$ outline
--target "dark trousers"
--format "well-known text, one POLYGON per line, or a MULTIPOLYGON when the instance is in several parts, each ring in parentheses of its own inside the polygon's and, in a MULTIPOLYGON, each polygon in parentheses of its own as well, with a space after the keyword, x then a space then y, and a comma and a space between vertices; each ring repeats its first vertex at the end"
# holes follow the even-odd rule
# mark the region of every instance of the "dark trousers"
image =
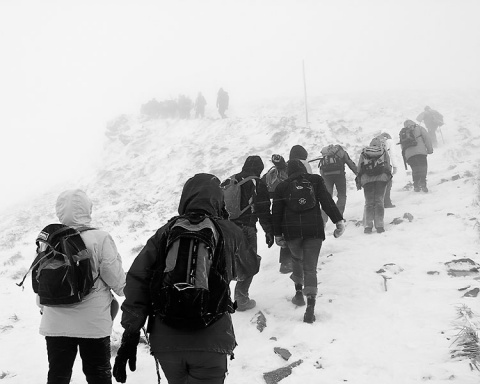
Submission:
POLYGON ((223 384, 227 370, 227 355, 215 352, 195 351, 169 351, 171 352, 156 353, 155 356, 158 360, 166 377, 169 384, 223 384))
POLYGON ((363 186, 365 199, 364 218, 364 226, 370 228, 371 228, 375 225, 376 229, 384 227, 384 199, 387 183, 388 182, 382 181, 374 181, 368 183, 363 186))
POLYGON ((282 264, 288 264, 292 262, 292 255, 290 249, 287 247, 281 247, 280 249, 279 262, 282 264))
POLYGON ((292 254, 292 269, 293 271, 291 277, 295 284, 300 284, 304 286, 303 293, 306 295, 316 295, 318 290, 317 285, 317 265, 322 243, 322 239, 318 238, 299 238, 286 241, 292 254))
POLYGON ((342 215, 343 215, 345 209, 347 197, 346 192, 347 188, 346 187, 346 179, 345 174, 334 174, 328 175, 323 176, 323 177, 327 191, 333 196, 333 189, 335 186, 337 194, 337 198, 336 205, 342 215))
POLYGON ((112 380, 110 358, 111 358, 110 343, 110 337, 106 337, 97 339, 87 338, 63 337, 47 337, 46 338, 49 367, 47 384, 69 384, 71 379, 72 371, 78 348, 82 362, 82 368, 88 384, 111 384, 112 380))
MULTIPOLYGON (((249 300, 249 288, 253 280, 253 276, 259 271, 251 271, 251 276, 244 278, 236 283, 234 293, 234 299, 238 304, 242 304, 249 300)), ((247 252, 251 255, 257 255, 257 233, 256 228, 247 226, 243 226, 241 227, 244 237, 245 243, 247 248, 247 252)))
POLYGON ((411 168, 412 172, 412 176, 414 187, 421 187, 426 186, 426 179, 428 168, 427 155, 423 155, 419 154, 420 155, 415 155, 411 157, 407 161, 411 168))

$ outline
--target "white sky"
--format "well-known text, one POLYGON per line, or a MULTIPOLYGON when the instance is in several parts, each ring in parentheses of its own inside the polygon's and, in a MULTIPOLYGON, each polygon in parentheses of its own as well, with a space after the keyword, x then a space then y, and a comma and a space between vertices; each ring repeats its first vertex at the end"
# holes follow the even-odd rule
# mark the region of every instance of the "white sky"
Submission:
POLYGON ((113 1, 17 1, 3 0, 0 4, 0 128, 1 132, 0 157, 2 179, 9 182, 0 195, 1 205, 17 200, 26 193, 34 193, 56 178, 64 178, 76 168, 85 168, 100 151, 106 122, 121 113, 137 112, 141 104, 154 97, 160 99, 185 93, 193 97, 202 90, 212 108, 218 88, 223 87, 230 93, 232 104, 260 97, 288 96, 301 97, 303 93, 301 62, 305 59, 309 94, 342 91, 394 89, 480 88, 480 28, 478 24, 480 2, 475 0, 363 1, 113 1))

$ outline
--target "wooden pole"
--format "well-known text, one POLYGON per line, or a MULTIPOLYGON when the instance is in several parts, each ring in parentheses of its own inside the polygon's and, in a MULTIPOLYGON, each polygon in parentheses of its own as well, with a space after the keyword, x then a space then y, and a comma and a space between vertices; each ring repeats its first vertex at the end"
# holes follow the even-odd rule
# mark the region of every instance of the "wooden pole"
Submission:
POLYGON ((308 112, 307 93, 306 83, 305 68, 304 61, 302 61, 303 74, 304 88, 304 100, 305 104, 306 122, 306 127, 310 126, 309 125, 308 112))

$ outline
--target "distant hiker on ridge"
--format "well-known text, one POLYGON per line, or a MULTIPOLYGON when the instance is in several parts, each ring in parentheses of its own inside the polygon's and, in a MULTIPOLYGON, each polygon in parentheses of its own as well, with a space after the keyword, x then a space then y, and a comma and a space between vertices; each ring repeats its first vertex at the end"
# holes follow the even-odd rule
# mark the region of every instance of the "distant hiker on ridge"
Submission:
POLYGON ((222 118, 222 119, 226 118, 225 112, 229 107, 229 96, 227 92, 222 89, 224 88, 220 88, 218 92, 217 97, 216 105, 219 113, 222 118))
POLYGON ((199 92, 196 99, 194 107, 195 107, 195 118, 204 118, 205 114, 205 107, 207 103, 205 97, 201 94, 203 93, 199 92))
POLYGON ((423 111, 417 117, 417 122, 424 122, 431 140, 433 148, 437 147, 438 143, 436 134, 436 130, 444 124, 443 117, 438 111, 434 110, 428 106, 426 106, 423 111))

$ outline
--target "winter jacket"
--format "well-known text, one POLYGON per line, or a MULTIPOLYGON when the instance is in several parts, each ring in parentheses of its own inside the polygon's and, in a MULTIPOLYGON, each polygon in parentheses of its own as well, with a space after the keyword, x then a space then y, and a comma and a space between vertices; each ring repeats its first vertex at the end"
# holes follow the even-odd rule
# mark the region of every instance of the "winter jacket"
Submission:
POLYGON ((321 213, 320 206, 330 218, 334 224, 343 219, 342 215, 338 209, 330 194, 326 188, 323 179, 320 175, 312 174, 308 174, 302 162, 295 159, 288 162, 288 179, 280 183, 275 190, 274 194, 272 214, 273 218, 274 236, 283 236, 286 241, 298 238, 318 238, 325 239, 324 224, 321 213), (287 205, 290 184, 296 179, 303 177, 312 183, 318 205, 309 210, 301 212, 295 212, 289 209, 287 205))
POLYGON ((363 170, 362 165, 365 158, 362 151, 359 158, 357 166, 357 173, 358 171, 357 182, 358 180, 360 185, 362 188, 365 184, 376 181, 382 181, 389 182, 392 177, 392 169, 390 160, 387 149, 386 152, 386 159, 388 166, 388 170, 380 175, 367 175, 363 170))
POLYGON ((404 151, 404 157, 407 162, 410 157, 417 155, 427 155, 433 153, 433 148, 432 144, 431 139, 426 129, 410 120, 408 120, 404 123, 406 127, 408 123, 409 124, 415 124, 414 132, 417 142, 417 146, 412 146, 408 148, 404 151))
POLYGON ((443 117, 439 112, 428 107, 426 107, 425 111, 421 112, 417 117, 416 120, 419 122, 424 122, 425 126, 430 130, 436 130, 438 127, 443 125, 443 117))
MULTIPOLYGON (((125 299, 122 305, 122 319, 121 323, 127 332, 138 332, 149 317, 148 328, 152 353, 171 351, 207 351, 231 354, 236 344, 232 320, 230 314, 226 313, 217 321, 205 329, 195 330, 176 329, 166 325, 157 317, 153 314, 149 287, 155 264, 160 270, 166 261, 158 258, 162 251, 163 235, 168 226, 168 222, 159 229, 149 240, 136 258, 127 274, 127 281, 125 289, 125 299)), ((215 176, 208 174, 198 174, 187 181, 183 189, 178 211, 180 215, 195 212, 217 217, 222 216, 224 208, 223 195, 219 181, 215 176)), ((217 222, 222 232, 225 244, 225 257, 229 282, 236 277, 235 261, 244 246, 242 230, 233 223, 225 219, 218 218, 217 222)))
MULTIPOLYGON (((253 200, 253 205, 251 209, 247 209, 241 216, 231 221, 240 226, 247 226, 255 228, 258 220, 265 233, 272 233, 272 220, 270 210, 271 204, 268 189, 265 182, 260 179, 260 175, 263 170, 264 166, 263 162, 259 156, 248 156, 245 162, 241 172, 234 175, 236 180, 240 181, 249 176, 254 176, 259 178, 247 182, 240 186, 241 192, 240 209, 244 209, 253 200)), ((222 184, 222 186, 226 185, 231 180, 227 179, 222 184)))
MULTIPOLYGON (((61 336, 85 338, 101 338, 111 335, 113 322, 111 314, 111 306, 113 298, 110 288, 119 296, 123 296, 123 291, 125 284, 125 273, 122 267, 122 261, 112 238, 107 232, 95 229, 82 232, 81 237, 92 254, 93 276, 96 280, 93 291, 79 303, 66 306, 51 307, 47 306, 41 306, 43 313, 40 326, 40 334, 46 336, 61 336)), ((61 223, 76 228, 83 226, 90 226, 92 203, 84 192, 80 190, 71 190, 63 193, 59 196, 56 206, 57 215, 61 223)))
POLYGON ((312 174, 313 174, 310 163, 307 161, 308 155, 308 153, 304 147, 300 145, 294 145, 291 149, 289 155, 289 160, 298 159, 302 162, 306 169, 307 173, 312 174))
MULTIPOLYGON (((335 155, 339 159, 342 164, 342 170, 330 171, 326 172, 321 169, 319 163, 320 173, 323 177, 331 175, 341 174, 345 175, 345 163, 349 167, 354 174, 357 174, 357 167, 353 161, 351 159, 346 151, 339 145, 338 144, 338 149, 335 155)), ((325 148, 321 150, 323 151, 325 148)))

